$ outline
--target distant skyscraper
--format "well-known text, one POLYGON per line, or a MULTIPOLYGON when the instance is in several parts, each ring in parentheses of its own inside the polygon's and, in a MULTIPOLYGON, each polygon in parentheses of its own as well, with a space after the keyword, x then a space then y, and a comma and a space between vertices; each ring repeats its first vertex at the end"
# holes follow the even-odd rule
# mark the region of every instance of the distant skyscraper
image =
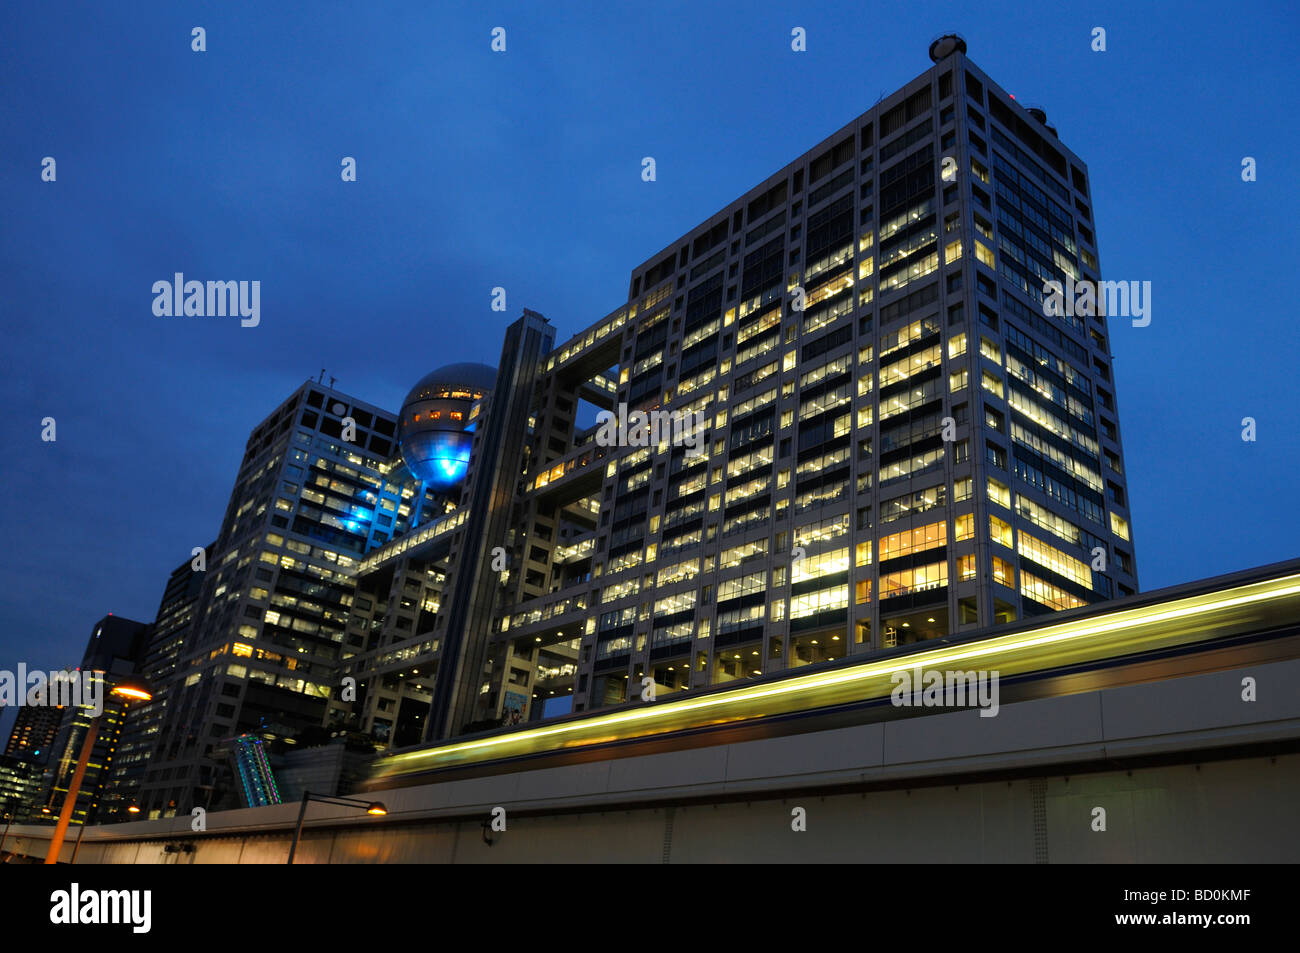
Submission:
POLYGON ((42 788, 43 770, 53 749, 62 720, 69 710, 63 706, 49 705, 24 705, 17 708, 16 721, 0 761, 0 815, 11 811, 17 817, 25 817, 32 808, 39 803, 42 788))
POLYGON ((239 734, 258 733, 269 739, 290 739, 305 727, 318 728, 326 715, 326 700, 337 685, 339 660, 353 591, 352 573, 366 551, 405 531, 425 501, 417 498, 404 469, 398 478, 388 461, 395 455, 397 422, 393 415, 315 382, 307 382, 251 432, 217 543, 207 552, 201 592, 172 676, 164 681, 165 716, 150 763, 142 808, 149 812, 186 813, 195 805, 213 808, 240 804, 229 741, 239 734))
POLYGON ((3 753, 8 756, 31 761, 45 761, 48 757, 65 710, 62 706, 48 705, 24 705, 17 708, 16 720, 3 753))
MULTIPOLYGON (((107 794, 107 786, 124 722, 124 704, 110 692, 121 677, 134 673, 142 650, 151 630, 150 624, 110 615, 95 624, 80 666, 83 677, 92 672, 102 673, 103 684, 98 690, 103 706, 98 732, 80 789, 71 823, 80 824, 99 819, 101 806, 111 815, 117 808, 117 795, 107 794)), ((58 815, 80 756, 82 745, 95 714, 87 705, 68 709, 61 722, 43 778, 41 795, 31 814, 33 819, 54 821, 58 815), (49 806, 51 813, 47 818, 39 813, 40 806, 49 806)))
POLYGON ((40 762, 5 755, 0 757, 0 825, 4 824, 7 815, 18 822, 29 816, 33 806, 39 802, 41 789, 42 771, 40 762))
MULTIPOLYGON (((136 819, 126 809, 133 805, 141 807, 142 816, 160 816, 163 805, 153 804, 166 786, 163 769, 151 764, 161 733, 178 660, 192 638, 194 616, 205 576, 190 558, 171 573, 160 603, 150 638, 142 653, 139 670, 153 688, 151 701, 129 707, 108 787, 114 795, 111 805, 100 811, 101 821, 136 819)), ((212 542, 203 551, 210 554, 215 547, 212 542)))

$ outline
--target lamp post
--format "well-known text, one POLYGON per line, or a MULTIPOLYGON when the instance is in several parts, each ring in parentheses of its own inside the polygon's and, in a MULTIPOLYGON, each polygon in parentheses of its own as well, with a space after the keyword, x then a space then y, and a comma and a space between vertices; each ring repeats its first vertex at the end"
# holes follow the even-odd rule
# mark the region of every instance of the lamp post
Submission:
POLYGON ((75 842, 73 854, 70 863, 75 865, 81 844, 85 829, 87 825, 84 822, 79 828, 78 836, 75 842))
POLYGON ((9 800, 6 800, 7 809, 4 815, 6 821, 3 834, 0 834, 0 854, 3 854, 3 846, 7 836, 14 815, 13 802, 9 800))
MULTIPOLYGON (((103 712, 90 721, 73 776, 66 794, 44 864, 57 864, 66 833, 77 799, 88 762, 98 735, 103 712)), ((132 700, 146 701, 152 698, 152 692, 147 682, 137 677, 132 676, 123 679, 111 689, 110 694, 119 698, 125 703, 132 700)))
POLYGON ((369 802, 357 799, 347 798, 325 795, 313 794, 305 790, 302 797, 300 810, 287 862, 289 866, 293 864, 297 846, 299 842, 309 801, 313 801, 360 808, 365 809, 367 814, 374 816, 382 816, 388 813, 384 804, 380 802, 369 802))

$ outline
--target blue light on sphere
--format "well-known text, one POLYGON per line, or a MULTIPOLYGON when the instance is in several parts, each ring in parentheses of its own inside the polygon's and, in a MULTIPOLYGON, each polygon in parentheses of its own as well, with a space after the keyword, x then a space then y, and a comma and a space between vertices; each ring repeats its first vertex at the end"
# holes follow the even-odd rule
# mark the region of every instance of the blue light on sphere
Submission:
POLYGON ((399 428, 399 445, 408 468, 414 476, 428 485, 441 490, 451 489, 463 481, 468 468, 473 436, 467 429, 470 411, 477 401, 491 392, 496 380, 496 370, 483 364, 463 363, 440 368, 422 378, 408 394, 401 409, 399 428))

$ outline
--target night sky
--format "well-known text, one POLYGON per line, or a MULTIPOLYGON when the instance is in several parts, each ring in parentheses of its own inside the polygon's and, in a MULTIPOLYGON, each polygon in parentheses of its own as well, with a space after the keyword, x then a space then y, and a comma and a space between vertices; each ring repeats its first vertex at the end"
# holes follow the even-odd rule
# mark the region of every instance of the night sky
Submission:
POLYGON ((152 620, 169 571, 217 534, 249 430, 322 366, 344 392, 395 411, 411 384, 430 369, 455 361, 498 362, 502 330, 525 306, 548 316, 562 340, 625 302, 630 270, 930 66, 927 44, 945 31, 964 35, 971 58, 1023 103, 1041 105, 1063 140, 1089 164, 1103 277, 1153 282, 1151 326, 1112 321, 1112 347, 1140 580, 1147 590, 1296 556, 1300 339, 1292 302, 1300 250, 1296 48, 1300 18, 1293 3, 921 4, 777 3, 531 4, 368 4, 152 3, 6 4, 0 16, 0 175, 5 507, 0 512, 0 668, 75 665, 96 619, 107 613, 152 620), (261 324, 244 329, 237 318, 155 317, 151 285, 179 271, 196 280, 260 280, 261 324), (508 312, 490 310, 492 287, 506 287, 508 312), (1242 182, 1242 157, 1256 157, 1259 181, 1242 182), (342 157, 356 157, 357 182, 340 181, 342 157), (793 27, 806 28, 808 52, 790 51, 793 27), (656 158, 658 181, 641 181, 642 157, 656 158), (1257 442, 1240 439, 1244 416, 1257 418, 1257 442), (192 27, 205 27, 207 52, 191 51, 192 27), (506 53, 489 49, 495 26, 506 28, 506 53), (40 180, 44 156, 57 160, 56 182, 40 180), (1091 50, 1093 27, 1107 29, 1107 51, 1091 50), (44 417, 56 418, 57 441, 41 441, 44 417))

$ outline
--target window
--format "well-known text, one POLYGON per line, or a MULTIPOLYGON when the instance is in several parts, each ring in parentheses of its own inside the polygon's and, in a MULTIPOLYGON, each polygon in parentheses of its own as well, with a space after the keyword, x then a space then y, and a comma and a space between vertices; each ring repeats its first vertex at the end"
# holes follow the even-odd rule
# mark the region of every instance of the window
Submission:
POLYGON ((1011 506, 1010 492, 1008 486, 989 476, 987 480, 987 492, 989 500, 1007 508, 1011 506))
MULTIPOLYGON (((919 514, 946 505, 946 487, 942 484, 936 486, 908 493, 882 502, 880 521, 884 523, 919 514)), ((859 512, 869 514, 869 508, 859 512)), ((866 526, 870 526, 869 519, 866 526)))
POLYGON ((981 386, 987 391, 1000 399, 1004 396, 1002 380, 1000 376, 988 370, 983 370, 981 376, 981 386))
POLYGON ((1092 589, 1091 569, 1089 565, 1040 540, 1022 530, 1018 535, 1019 552, 1022 557, 1040 565, 1077 584, 1092 589))
POLYGON ((1086 601, 1022 570, 1020 593, 1027 598, 1057 611, 1087 605, 1086 601))
MULTIPOLYGON (((795 529, 796 538, 801 545, 833 539, 848 533, 849 529, 849 514, 844 514, 839 516, 803 524, 795 529)), ((786 545, 785 540, 785 533, 778 533, 777 551, 782 551, 786 545)))
POLYGON ((945 450, 941 447, 933 450, 915 454, 909 458, 897 461, 881 468, 880 477, 881 484, 897 479, 915 475, 933 466, 941 464, 945 450))
POLYGON ((872 541, 868 540, 855 545, 855 565, 860 567, 870 565, 872 561, 872 541))
POLYGON ((847 584, 791 597, 790 602, 790 620, 802 619, 824 612, 848 608, 848 589, 847 584))
POLYGON ((883 561, 930 549, 940 548, 946 545, 946 521, 941 521, 892 534, 882 537, 879 542, 879 559, 883 561))
POLYGON ((882 599, 905 594, 938 588, 948 585, 947 573, 948 563, 944 562, 916 567, 880 576, 880 595, 882 599))
POLYGON ((849 556, 847 547, 803 558, 795 564, 791 577, 792 583, 797 584, 808 580, 847 572, 849 565, 849 556))

